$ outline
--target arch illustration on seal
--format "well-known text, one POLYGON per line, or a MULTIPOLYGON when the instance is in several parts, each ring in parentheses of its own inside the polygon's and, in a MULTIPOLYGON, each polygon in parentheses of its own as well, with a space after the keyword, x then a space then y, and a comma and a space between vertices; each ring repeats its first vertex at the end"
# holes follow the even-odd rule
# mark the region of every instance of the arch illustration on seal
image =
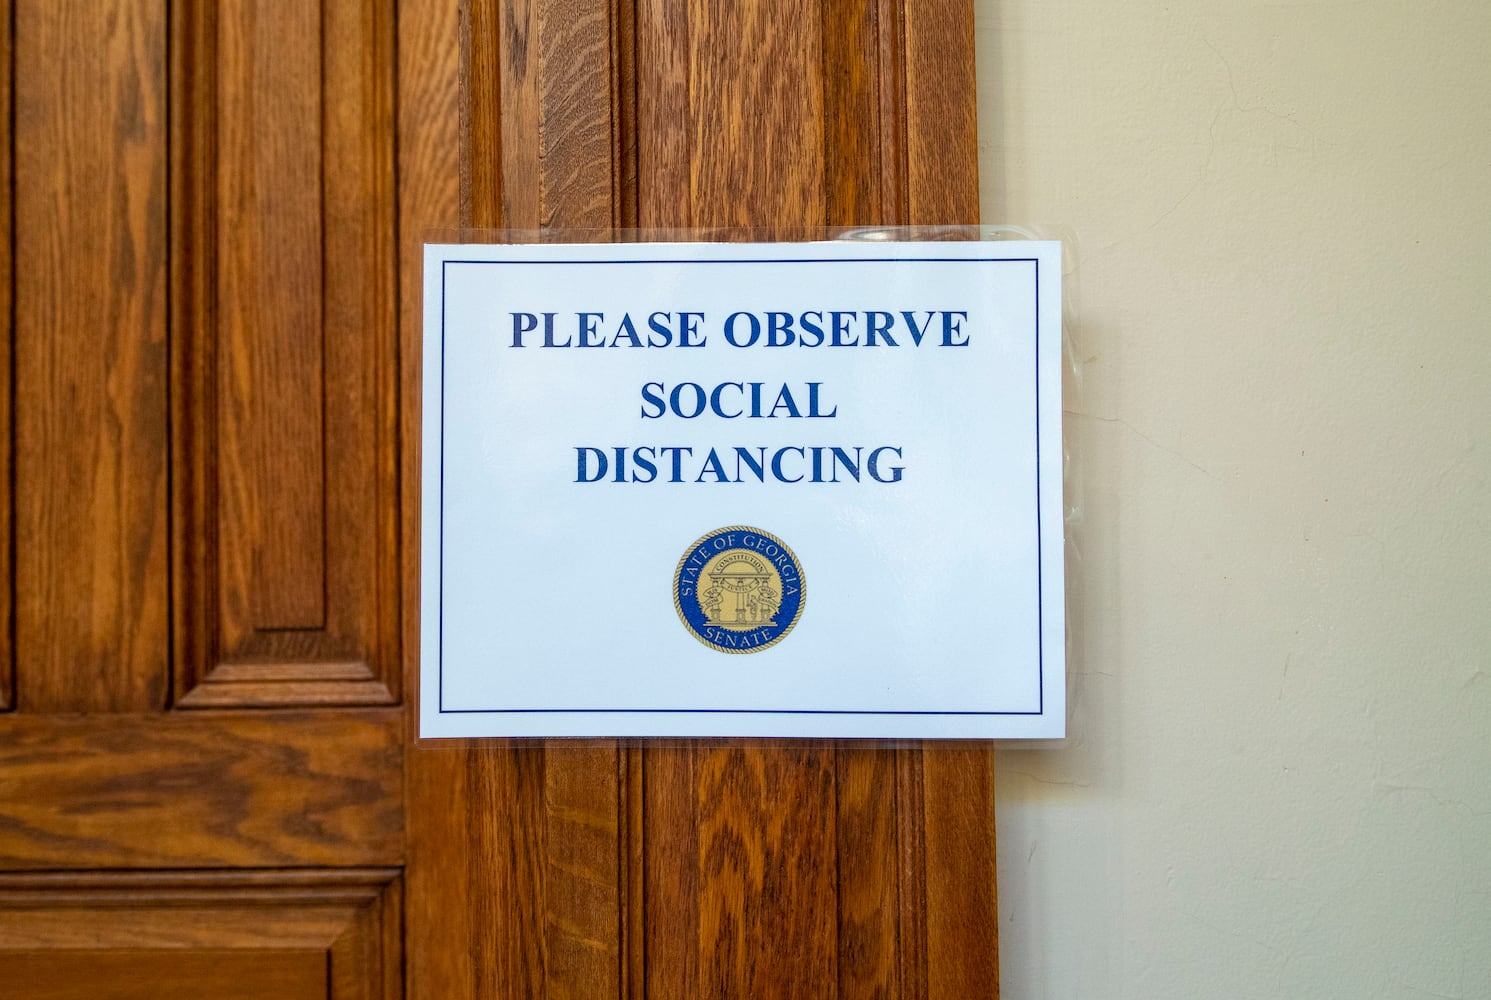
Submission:
POLYGON ((805 605, 805 581, 800 562, 789 546, 775 535, 755 527, 737 525, 718 528, 699 538, 685 551, 674 574, 673 591, 675 609, 688 632, 706 646, 724 653, 749 653, 767 649, 786 637, 800 619, 805 605))

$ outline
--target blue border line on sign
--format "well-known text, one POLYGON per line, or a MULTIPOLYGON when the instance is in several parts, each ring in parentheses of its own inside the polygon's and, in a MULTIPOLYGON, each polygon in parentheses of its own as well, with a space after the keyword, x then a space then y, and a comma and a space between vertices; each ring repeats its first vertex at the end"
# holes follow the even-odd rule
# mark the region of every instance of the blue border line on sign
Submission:
POLYGON ((1041 359, 1040 294, 1040 262, 1038 258, 1034 260, 1035 334, 1035 362, 1036 488, 1037 559, 1037 593, 1036 597, 1038 640, 1037 644, 1038 660, 1038 707, 1036 715, 1044 715, 1044 682, 1043 563, 1044 550, 1042 546, 1043 530, 1041 515, 1041 457, 1040 444, 1041 436, 1040 363, 1041 359))
POLYGON ((445 490, 445 388, 447 291, 446 286, 448 261, 442 261, 441 290, 440 393, 439 495, 438 539, 437 612, 437 692, 439 713, 445 714, 443 674, 443 614, 444 550, 445 490))
POLYGON ((776 258, 544 260, 443 259, 441 276, 439 510, 437 625, 437 671, 438 715, 466 715, 612 714, 627 715, 674 714, 726 715, 798 715, 960 717, 1035 716, 1044 715, 1044 670, 1043 575, 1044 555, 1041 512, 1040 391, 1041 332, 1040 323, 1040 258, 924 257, 889 257, 885 258, 776 258), (1038 709, 1034 710, 986 711, 932 711, 712 708, 523 708, 446 709, 444 705, 443 661, 443 615, 445 474, 444 464, 445 434, 446 291, 447 269, 450 264, 515 265, 720 264, 769 263, 773 264, 894 263, 1030 263, 1034 264, 1036 348, 1035 394, 1036 460, 1038 709))

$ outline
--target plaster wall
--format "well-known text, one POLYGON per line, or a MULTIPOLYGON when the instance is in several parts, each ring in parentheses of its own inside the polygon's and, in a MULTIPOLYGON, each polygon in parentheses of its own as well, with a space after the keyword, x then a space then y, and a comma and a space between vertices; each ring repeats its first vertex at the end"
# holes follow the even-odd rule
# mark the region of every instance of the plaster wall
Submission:
POLYGON ((1070 734, 1064 745, 999 750, 1001 964, 1006 999, 1491 997, 1491 306, 1491 4, 1469 0, 1343 2, 978 0, 983 216, 1068 239, 1073 376, 1068 379, 1070 734))

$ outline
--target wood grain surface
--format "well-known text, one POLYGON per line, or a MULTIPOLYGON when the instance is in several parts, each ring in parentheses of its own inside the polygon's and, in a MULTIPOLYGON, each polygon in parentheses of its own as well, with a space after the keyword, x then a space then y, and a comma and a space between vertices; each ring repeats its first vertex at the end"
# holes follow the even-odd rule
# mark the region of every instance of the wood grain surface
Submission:
POLYGON ((761 749, 748 746, 701 747, 695 762, 695 784, 684 793, 694 797, 699 850, 693 861, 698 871, 700 926, 695 946, 701 951, 699 994, 706 997, 762 996, 809 997, 831 992, 838 961, 837 902, 838 877, 835 826, 834 754, 833 750, 761 749))
MULTIPOLYGON (((0 483, 12 483, 14 443, 13 426, 13 347, 14 340, 13 201, 13 116, 0 114, 0 191, 12 192, 12 197, 0 197, 0 384, 8 388, 0 393, 0 483)), ((10 612, 14 605, 13 544, 0 545, 0 609, 6 613, 0 613, 0 713, 9 710, 14 703, 14 618, 10 612)), ((0 21, 0 107, 12 109, 12 81, 13 71, 12 20, 8 6, 0 21)), ((13 488, 0 488, 0 527, 13 539, 14 513, 13 488)))
POLYGON ((977 121, 974 95, 976 87, 972 5, 962 0, 902 0, 904 32, 906 151, 908 223, 918 225, 967 225, 979 222, 977 171, 977 121))
POLYGON ((633 34, 636 57, 634 62, 635 132, 635 172, 637 225, 651 231, 693 226, 693 110, 691 102, 693 31, 689 0, 635 0, 633 34))
POLYGON ((851 0, 824 0, 822 7, 824 43, 822 47, 824 108, 825 222, 850 225, 869 220, 888 221, 880 209, 880 194, 873 169, 866 169, 867 164, 879 165, 883 155, 878 114, 882 89, 880 37, 885 4, 858 2, 851 0))
POLYGON ((182 5, 175 10, 173 58, 173 305, 175 369, 173 392, 176 607, 176 706, 196 708, 243 705, 386 704, 398 700, 399 587, 393 6, 385 0, 336 0, 274 7, 238 0, 220 5, 182 5))
POLYGON ((169 687, 167 536, 167 408, 166 25, 164 0, 18 0, 14 5, 14 244, 25 251, 15 259, 15 531, 17 704, 24 711, 147 711, 164 707, 169 687))
POLYGON ((403 858, 401 739, 403 722, 397 710, 367 710, 356 712, 121 715, 95 717, 12 715, 0 718, 0 870, 349 865, 395 865, 403 858))
POLYGON ((998 995, 997 917, 992 744, 929 745, 922 753, 923 785, 922 807, 925 847, 922 874, 925 904, 925 950, 922 968, 928 997, 945 997, 998 995))
MULTIPOLYGON (((998 939, 992 745, 987 743, 928 744, 900 768, 921 808, 903 794, 900 808, 902 829, 911 828, 913 857, 920 855, 920 907, 916 943, 910 996, 998 996, 998 939)), ((906 222, 913 225, 968 225, 979 220, 972 6, 957 0, 929 0, 905 5, 901 15, 904 35, 906 186, 906 222)))
MULTIPOLYGON (((646 750, 648 893, 667 883, 667 903, 649 912, 647 980, 655 995, 992 996, 997 994, 992 801, 976 794, 967 801, 935 796, 964 784, 984 788, 992 772, 992 753, 931 744, 894 749, 847 746, 828 751, 699 743, 681 749, 658 747, 646 750), (781 876, 768 895, 749 878, 754 863, 781 876), (708 849, 718 842, 734 844, 734 852, 708 849), (772 915, 778 905, 792 920, 772 915)), ((958 18, 958 4, 938 4, 940 15, 912 21, 899 3, 867 6, 826 3, 820 11, 765 4, 689 27, 690 87, 659 89, 689 103, 690 138, 666 135, 639 140, 639 178, 644 193, 653 152, 668 172, 692 163, 688 213, 680 215, 675 192, 640 200, 639 214, 655 225, 733 225, 766 235, 793 234, 801 227, 977 221, 976 145, 973 131, 946 130, 945 115, 930 106, 912 113, 912 83, 946 103, 946 114, 972 119, 971 20, 958 18), (941 142, 936 163, 906 164, 913 138, 941 142), (961 78, 939 62, 966 56, 968 87, 954 90, 946 80, 961 78), (802 172, 763 173, 785 156, 802 172)), ((638 25, 639 41, 664 30, 661 22, 638 25)), ((664 122, 685 117, 676 110, 657 117, 664 122)))
POLYGON ((223 644, 232 650, 256 631, 320 631, 326 625, 325 416, 326 333, 323 328, 325 219, 322 210, 323 146, 322 3, 285 4, 272 16, 262 16, 255 0, 226 0, 216 6, 217 64, 193 69, 217 76, 217 163, 201 165, 217 175, 217 246, 203 249, 216 264, 218 309, 218 336, 219 502, 222 506, 219 557, 223 644))
POLYGON ((838 867, 838 952, 837 961, 838 995, 845 997, 901 997, 898 939, 901 926, 914 927, 916 922, 902 920, 900 874, 896 822, 898 798, 895 749, 884 747, 844 747, 837 750, 835 784, 837 798, 835 844, 838 867))
MULTIPOLYGON (((621 933, 628 896, 626 853, 627 753, 615 744, 529 741, 481 747, 417 746, 409 751, 410 990, 442 996, 617 996, 624 980, 621 933), (445 943, 452 939, 482 942, 482 946, 452 958, 445 943)), ((501 226, 532 233, 557 226, 607 231, 614 219, 613 8, 588 3, 470 3, 460 76, 460 187, 452 192, 439 168, 450 117, 410 106, 402 119, 428 159, 407 155, 400 165, 406 231, 460 224, 483 231, 501 226)), ((420 46, 449 26, 436 5, 402 9, 402 44, 420 46)), ((443 109, 451 91, 415 83, 422 100, 443 109)), ((417 76, 452 73, 452 66, 440 62, 411 69, 417 76)), ((404 271, 406 283, 420 273, 404 271)))
POLYGON ((398 152, 401 279, 402 533, 408 570, 403 574, 403 648, 411 703, 406 714, 406 796, 407 845, 406 952, 408 995, 459 998, 477 996, 478 969, 486 970, 496 934, 488 884, 478 881, 498 859, 475 820, 483 808, 472 801, 467 752, 457 747, 430 749, 417 744, 419 585, 420 491, 420 427, 423 241, 460 225, 462 196, 471 189, 470 173, 486 167, 460 155, 468 107, 480 97, 460 85, 476 10, 435 0, 405 0, 398 6, 398 152))
POLYGON ((402 995, 400 948, 401 881, 397 869, 302 870, 163 873, 49 873, 0 875, 0 951, 6 996, 73 998, 242 997, 313 997, 337 1000, 391 1000, 402 995))
POLYGON ((180 955, 163 956, 149 951, 115 951, 111 950, 3 952, 7 988, 31 1000, 154 1000, 163 996, 209 995, 220 1000, 254 1000, 270 996, 287 1000, 324 1000, 328 995, 327 968, 324 954, 313 951, 258 950, 250 951, 193 950, 180 955))
MULTIPOLYGON (((804 228, 825 225, 825 187, 834 182, 824 172, 824 46, 835 41, 825 36, 822 5, 791 0, 722 4, 693 0, 689 3, 688 94, 691 133, 657 139, 686 142, 690 148, 690 220, 659 219, 663 225, 746 228, 765 238, 795 238, 804 228)), ((644 22, 638 29, 644 35, 658 29, 644 22)))

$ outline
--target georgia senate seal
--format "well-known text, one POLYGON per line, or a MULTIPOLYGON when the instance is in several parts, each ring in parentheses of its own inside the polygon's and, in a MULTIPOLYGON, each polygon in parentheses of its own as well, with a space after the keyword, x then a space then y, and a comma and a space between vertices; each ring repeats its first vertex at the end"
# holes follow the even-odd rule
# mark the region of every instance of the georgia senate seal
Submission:
POLYGON ((751 653, 767 648, 784 639, 800 618, 805 604, 805 580, 796 555, 780 538, 754 527, 730 526, 709 532, 691 545, 679 561, 673 583, 674 605, 685 627, 700 643, 725 653, 751 653))

